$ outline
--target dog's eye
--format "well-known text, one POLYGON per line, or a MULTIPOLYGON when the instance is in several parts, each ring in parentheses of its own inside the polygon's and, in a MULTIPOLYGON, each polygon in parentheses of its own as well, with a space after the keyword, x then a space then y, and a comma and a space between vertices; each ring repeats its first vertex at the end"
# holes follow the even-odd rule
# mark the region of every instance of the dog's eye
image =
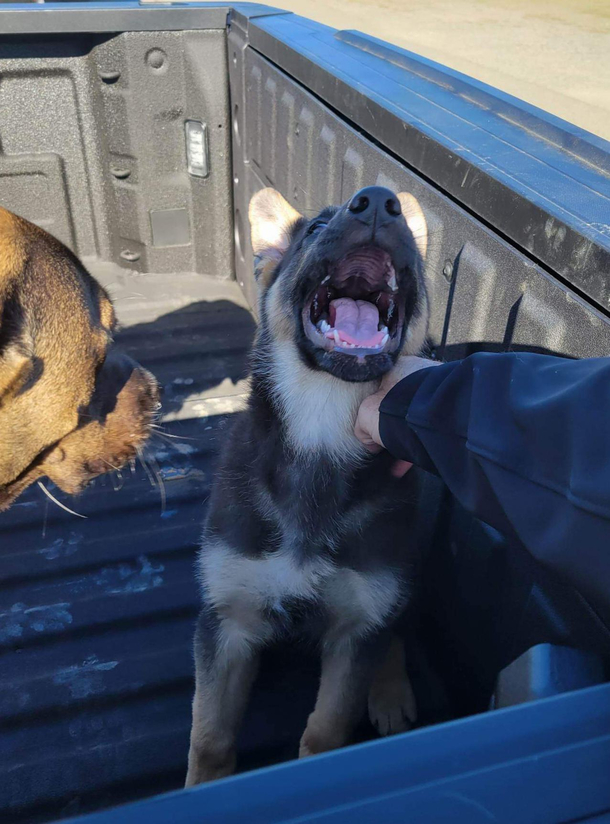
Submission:
POLYGON ((326 226, 327 226, 327 222, 323 220, 319 220, 313 222, 308 228, 306 234, 308 236, 315 234, 326 226))

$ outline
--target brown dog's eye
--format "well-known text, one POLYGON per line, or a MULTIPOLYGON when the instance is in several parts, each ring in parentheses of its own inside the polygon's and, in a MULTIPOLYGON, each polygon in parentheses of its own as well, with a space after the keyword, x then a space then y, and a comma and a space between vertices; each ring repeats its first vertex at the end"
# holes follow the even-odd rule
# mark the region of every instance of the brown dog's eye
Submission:
POLYGON ((328 225, 326 221, 321 220, 317 220, 312 223, 307 229, 306 236, 309 236, 315 234, 328 225))

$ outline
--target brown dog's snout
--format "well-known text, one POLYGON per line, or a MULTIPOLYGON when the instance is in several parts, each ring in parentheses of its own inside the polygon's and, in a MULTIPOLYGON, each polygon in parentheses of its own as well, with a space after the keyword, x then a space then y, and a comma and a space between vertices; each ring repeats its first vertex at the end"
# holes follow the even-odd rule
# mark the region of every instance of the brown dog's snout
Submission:
POLYGON ((137 403, 139 404, 141 413, 145 418, 145 423, 148 434, 153 417, 160 411, 162 405, 161 400, 162 390, 158 383, 152 374, 137 363, 132 373, 132 379, 135 379, 136 385, 137 403))
POLYGON ((160 407, 160 394, 157 382, 149 372, 127 356, 111 350, 97 376, 95 393, 87 410, 81 410, 81 424, 77 429, 61 441, 47 456, 41 470, 65 492, 72 494, 79 493, 93 477, 123 466, 144 446, 150 435, 154 418, 160 407))
MULTIPOLYGON (((133 359, 121 352, 111 349, 105 362, 98 375, 94 395, 90 409, 89 418, 97 418, 100 423, 108 429, 116 428, 118 422, 128 441, 128 430, 133 433, 132 438, 140 445, 145 441, 150 433, 150 425, 161 407, 160 398, 161 393, 159 385, 153 375, 133 359)), ((127 442, 126 449, 131 445, 127 442)))
POLYGON ((400 202, 394 193, 385 187, 371 186, 362 189, 354 195, 347 208, 352 215, 361 222, 367 224, 379 224, 389 222, 400 216, 402 212, 400 202))
POLYGON ((117 404, 122 404, 122 414, 145 415, 152 415, 159 409, 160 389, 154 376, 130 357, 112 347, 108 352, 106 359, 96 375, 95 388, 90 404, 82 413, 85 421, 94 418, 103 423, 108 416, 116 410, 117 404))

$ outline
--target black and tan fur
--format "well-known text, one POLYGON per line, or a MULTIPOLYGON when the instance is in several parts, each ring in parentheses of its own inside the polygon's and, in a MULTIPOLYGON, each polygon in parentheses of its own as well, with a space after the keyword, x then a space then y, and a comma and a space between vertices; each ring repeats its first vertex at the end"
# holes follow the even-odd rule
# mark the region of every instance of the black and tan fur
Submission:
POLYGON ((254 196, 249 211, 261 290, 260 323, 252 355, 251 393, 247 410, 238 417, 227 439, 211 497, 199 562, 203 599, 195 640, 196 679, 187 786, 225 776, 233 770, 235 737, 256 672, 260 649, 282 637, 312 637, 319 641, 322 669, 317 700, 300 742, 301 757, 346 745, 368 702, 370 718, 382 734, 404 730, 416 716, 401 643, 391 635, 392 626, 410 598, 419 553, 411 537, 417 482, 415 471, 399 481, 391 476, 389 455, 370 456, 352 434, 357 408, 401 355, 420 352, 427 329, 428 307, 422 262, 427 240, 424 214, 410 194, 398 195, 403 215, 365 225, 345 207, 326 209, 312 221, 305 220, 274 190, 266 189, 254 196), (392 255, 401 311, 399 326, 385 352, 361 358, 319 348, 303 331, 308 301, 325 275, 351 250, 373 245, 392 255))
POLYGON ((158 404, 158 388, 152 376, 133 361, 117 352, 111 340, 115 326, 114 310, 106 291, 92 278, 79 261, 64 245, 40 228, 0 207, 0 510, 7 508, 28 485, 46 475, 67 493, 78 493, 91 478, 124 464, 147 439, 152 418, 158 404))

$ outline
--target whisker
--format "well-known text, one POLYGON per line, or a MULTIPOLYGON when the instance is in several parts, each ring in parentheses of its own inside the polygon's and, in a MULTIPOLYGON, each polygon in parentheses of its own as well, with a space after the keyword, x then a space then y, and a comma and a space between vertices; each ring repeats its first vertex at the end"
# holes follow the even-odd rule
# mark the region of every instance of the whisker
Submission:
POLYGON ((166 439, 179 440, 186 440, 195 441, 198 439, 193 437, 187 436, 180 436, 161 431, 155 431, 153 434, 158 437, 166 439))
POLYGON ((296 182, 296 187, 301 191, 305 198, 305 202, 308 203, 308 202, 312 204, 314 208, 307 209, 300 207, 300 211, 315 211, 317 206, 318 207, 317 211, 320 211, 329 204, 323 202, 320 198, 313 195, 313 193, 308 192, 302 185, 296 182))
POLYGON ((165 512, 166 506, 166 494, 164 482, 163 478, 161 474, 159 466, 155 458, 149 455, 148 459, 151 463, 151 467, 157 479, 159 489, 161 498, 161 513, 165 512))
POLYGON ((116 492, 120 491, 124 485, 124 479, 122 474, 120 468, 114 465, 110 462, 99 455, 101 461, 110 467, 116 474, 120 485, 115 484, 113 475, 110 476, 112 481, 113 489, 116 492))
POLYGON ((154 487, 155 483, 153 477, 147 464, 143 453, 140 447, 138 447, 137 453, 143 468, 147 476, 151 486, 154 487))
POLYGON ((43 482, 38 481, 37 484, 44 493, 51 500, 60 508, 73 515, 80 518, 87 519, 88 516, 80 514, 72 510, 66 506, 54 497, 46 487, 41 483, 43 482))

